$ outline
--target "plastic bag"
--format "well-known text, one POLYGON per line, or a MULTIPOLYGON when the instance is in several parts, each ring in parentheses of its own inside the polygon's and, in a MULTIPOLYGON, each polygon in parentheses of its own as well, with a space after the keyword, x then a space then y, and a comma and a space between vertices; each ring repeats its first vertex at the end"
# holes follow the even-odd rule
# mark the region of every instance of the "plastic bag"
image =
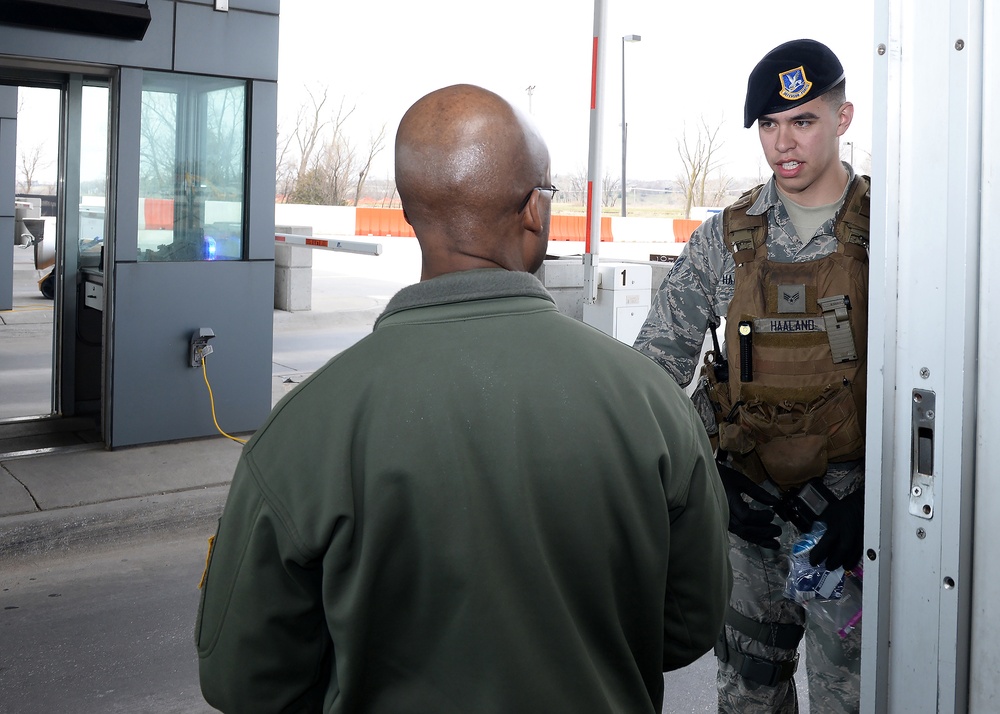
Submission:
POLYGON ((815 567, 809 563, 809 553, 826 531, 826 523, 816 522, 812 530, 804 535, 793 545, 789 560, 789 573, 785 586, 785 597, 803 606, 812 617, 844 639, 862 619, 862 586, 863 571, 860 565, 847 572, 842 567, 832 571, 826 569, 823 563, 815 567))

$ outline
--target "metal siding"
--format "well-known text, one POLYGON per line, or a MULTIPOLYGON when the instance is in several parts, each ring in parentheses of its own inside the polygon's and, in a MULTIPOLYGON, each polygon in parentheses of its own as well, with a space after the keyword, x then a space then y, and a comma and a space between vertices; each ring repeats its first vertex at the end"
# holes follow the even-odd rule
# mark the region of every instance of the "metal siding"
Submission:
POLYGON ((113 169, 116 173, 114 185, 116 190, 114 215, 115 223, 115 241, 113 257, 115 262, 136 262, 138 253, 137 245, 139 218, 139 195, 140 124, 142 93, 142 70, 124 69, 120 73, 119 87, 117 129, 117 149, 116 162, 113 169))
POLYGON ((0 88, 0 310, 10 310, 13 306, 13 267, 15 198, 17 165, 16 158, 16 125, 17 87, 4 86, 0 88))
POLYGON ((276 81, 278 62, 278 16, 238 11, 216 12, 211 7, 193 4, 177 4, 174 68, 176 72, 190 72, 276 81))
POLYGON ((252 83, 250 98, 251 104, 249 113, 252 118, 249 130, 249 178, 247 191, 249 247, 247 256, 253 260, 274 260, 275 163, 277 124, 277 84, 272 82, 257 81, 252 83))
MULTIPOLYGON (((982 161, 982 185, 980 289, 981 306, 979 332, 980 340, 978 369, 979 379, 974 528, 973 567, 972 624, 969 711, 975 713, 1000 711, 1000 600, 1000 577, 994 545, 998 539, 994 529, 1000 509, 1000 445, 996 401, 1000 391, 1000 374, 994 361, 1000 353, 1000 260, 1000 244, 993 238, 1000 234, 1000 214, 995 210, 1000 203, 1000 94, 996 82, 984 82, 982 161)), ((984 77, 996 77, 1000 68, 1000 11, 995 3, 986 3, 983 27, 984 77)))
POLYGON ((875 114, 875 126, 888 125, 882 147, 876 138, 876 183, 885 183, 887 208, 876 223, 886 242, 886 254, 897 256, 895 280, 871 281, 886 315, 873 314, 872 325, 885 316, 887 338, 870 356, 870 373, 885 368, 893 377, 880 383, 882 399, 896 418, 883 425, 883 477, 890 503, 882 503, 881 533, 867 535, 866 542, 881 538, 879 578, 865 581, 865 636, 877 635, 878 664, 866 663, 865 674, 874 673, 884 681, 866 684, 864 711, 908 712, 932 709, 941 713, 966 711, 968 692, 969 618, 972 587, 971 530, 974 447, 979 248, 981 104, 981 0, 955 0, 944 4, 929 0, 891 0, 887 45, 891 94, 875 114), (934 507, 925 513, 911 501, 914 389, 934 393, 933 472, 913 496, 934 507), (884 686, 888 705, 869 697, 884 686), (926 111, 928 96, 935 96, 935 111, 926 111))
MULTIPOLYGON (((229 0, 229 11, 238 10, 243 10, 277 15, 279 11, 280 0, 229 0)), ((186 0, 191 3, 211 6, 214 10, 215 0, 186 0)))
POLYGON ((0 220, 0 310, 11 310, 13 306, 13 257, 14 243, 15 221, 13 217, 2 216, 0 220))
POLYGON ((875 43, 881 47, 874 60, 872 123, 873 136, 868 357, 868 373, 866 463, 868 470, 866 481, 865 538, 861 696, 862 712, 887 712, 888 682, 888 637, 890 621, 890 568, 892 561, 892 518, 895 468, 893 444, 896 419, 894 395, 897 365, 890 357, 895 349, 897 314, 895 298, 899 276, 897 271, 899 242, 898 238, 899 154, 900 147, 898 139, 901 115, 900 49, 898 41, 900 17, 893 0, 879 0, 875 12, 875 43))
POLYGON ((267 262, 212 262, 119 264, 116 269, 115 321, 116 347, 113 393, 114 423, 111 447, 216 435, 207 389, 200 369, 188 366, 187 358, 190 333, 201 327, 213 328, 216 336, 211 343, 215 351, 206 361, 220 427, 231 434, 255 430, 269 414, 271 403, 271 376, 273 293, 263 289, 273 278, 273 265, 267 262))
POLYGON ((0 44, 4 54, 34 58, 59 60, 73 62, 87 62, 105 65, 132 66, 170 70, 172 57, 174 24, 173 20, 175 4, 173 0, 149 0, 151 21, 143 39, 139 41, 49 31, 11 25, 0 25, 0 44))
MULTIPOLYGON (((16 177, 18 169, 18 164, 16 160, 16 119, 10 118, 0 118, 0 166, 4 166, 4 170, 0 172, 0 216, 14 217, 15 213, 15 207, 16 177)), ((14 91, 16 96, 16 87, 11 87, 14 91)))

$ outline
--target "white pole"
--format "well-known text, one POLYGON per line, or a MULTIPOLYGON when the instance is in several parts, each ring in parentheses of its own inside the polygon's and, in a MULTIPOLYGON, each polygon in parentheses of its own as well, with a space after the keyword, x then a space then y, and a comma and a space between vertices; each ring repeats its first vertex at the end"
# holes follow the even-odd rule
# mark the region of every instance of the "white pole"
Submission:
POLYGON ((594 0, 594 26, 590 113, 590 128, 587 197, 587 220, 584 262, 584 303, 596 304, 598 284, 597 275, 601 230, 601 165, 603 122, 604 72, 604 49, 602 39, 605 35, 606 18, 605 3, 601 0, 594 0))

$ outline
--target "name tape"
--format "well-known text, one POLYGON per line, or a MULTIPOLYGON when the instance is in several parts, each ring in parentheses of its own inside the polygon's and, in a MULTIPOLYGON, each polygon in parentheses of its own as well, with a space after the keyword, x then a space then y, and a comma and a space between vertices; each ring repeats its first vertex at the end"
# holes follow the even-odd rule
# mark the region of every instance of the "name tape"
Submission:
POLYGON ((826 326, 823 320, 810 318, 790 319, 763 319, 759 318, 754 320, 754 331, 758 333, 817 333, 826 332, 826 326))

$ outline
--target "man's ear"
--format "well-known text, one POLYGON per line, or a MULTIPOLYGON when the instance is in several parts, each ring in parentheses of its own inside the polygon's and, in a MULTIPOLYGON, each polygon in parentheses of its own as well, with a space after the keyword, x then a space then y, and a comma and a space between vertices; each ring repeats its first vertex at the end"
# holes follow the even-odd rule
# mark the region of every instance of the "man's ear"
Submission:
POLYGON ((837 136, 842 136, 848 129, 852 122, 854 111, 854 105, 850 102, 844 102, 840 107, 838 111, 838 123, 837 136))
POLYGON ((522 228, 526 231, 537 234, 541 232, 543 227, 542 220, 539 210, 539 191, 533 191, 524 209, 521 214, 522 218, 522 228))

